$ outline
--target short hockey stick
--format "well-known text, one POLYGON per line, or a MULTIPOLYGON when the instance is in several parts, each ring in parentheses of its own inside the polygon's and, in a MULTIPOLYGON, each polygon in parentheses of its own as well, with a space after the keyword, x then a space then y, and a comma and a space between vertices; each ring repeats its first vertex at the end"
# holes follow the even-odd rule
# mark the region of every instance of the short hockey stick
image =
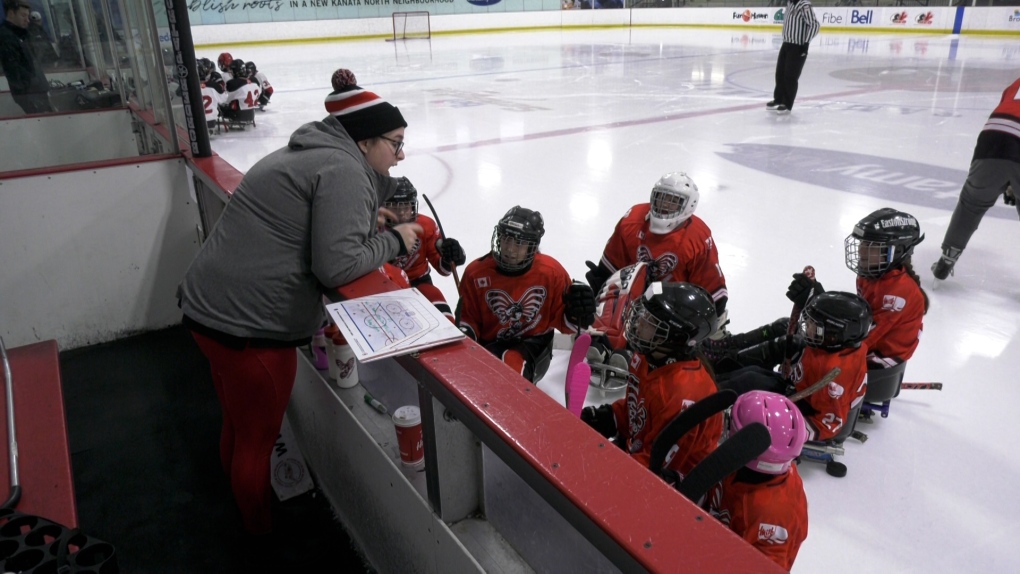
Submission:
POLYGON ((591 367, 585 362, 587 351, 591 343, 591 335, 587 333, 581 333, 575 341, 568 363, 565 384, 565 403, 568 410, 576 416, 580 416, 586 396, 587 389, 590 384, 591 372, 591 367))
POLYGON ((836 378, 841 373, 841 369, 839 367, 835 367, 819 380, 813 384, 799 391, 788 397, 793 403, 807 397, 826 386, 836 378))
MULTIPOLYGON (((794 303, 791 314, 787 334, 788 339, 796 333, 802 308, 794 303)), ((785 377, 789 377, 791 367, 789 358, 784 358, 782 365, 781 372, 785 377)), ((804 266, 803 273, 809 280, 815 280, 815 270, 812 265, 804 266)), ((808 299, 809 301, 813 293, 809 293, 808 299)))
POLYGON ((943 387, 943 383, 939 382, 902 382, 899 389, 908 390, 936 390, 941 391, 943 387))
MULTIPOLYGON (((429 208, 436 222, 440 235, 441 239, 445 240, 446 236, 443 227, 433 206, 427 196, 423 192, 422 196, 429 208)), ((460 284, 459 275, 456 268, 456 265, 451 262, 452 275, 455 282, 455 285, 459 296, 460 292, 460 284)))
POLYGON ((711 487, 746 465, 767 450, 771 445, 771 436, 769 430, 762 423, 752 423, 742 428, 723 443, 692 469, 677 488, 683 495, 696 504, 698 504, 711 487))
POLYGON ((737 398, 736 392, 732 390, 721 390, 700 400, 682 411, 671 421, 666 425, 652 443, 649 462, 649 469, 658 476, 661 476, 662 468, 668 453, 685 434, 707 419, 733 405, 737 398))

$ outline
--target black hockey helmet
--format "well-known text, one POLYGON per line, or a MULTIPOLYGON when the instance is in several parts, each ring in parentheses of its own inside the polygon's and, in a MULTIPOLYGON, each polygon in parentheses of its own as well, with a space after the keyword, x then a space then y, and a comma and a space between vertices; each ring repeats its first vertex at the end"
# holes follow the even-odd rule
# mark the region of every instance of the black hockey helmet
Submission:
POLYGON ((861 277, 877 278, 898 267, 911 255, 914 247, 924 239, 916 218, 906 213, 890 208, 882 208, 868 215, 857 223, 853 231, 845 240, 845 259, 847 267, 861 277))
POLYGON ((236 78, 246 78, 247 76, 245 66, 245 62, 239 59, 235 59, 229 64, 229 69, 232 76, 236 78))
POLYGON ((211 60, 207 58, 201 58, 196 61, 196 67, 199 75, 202 80, 208 79, 209 75, 215 70, 215 66, 211 60))
POLYGON ((256 65, 253 61, 249 61, 245 63, 246 72, 247 70, 249 77, 253 76, 258 71, 256 65))
POLYGON ((540 212, 514 205, 499 221, 495 227, 491 242, 491 253, 501 271, 511 274, 517 274, 522 273, 530 269, 545 231, 544 226, 544 221, 540 212), (514 245, 526 248, 526 253, 522 256, 515 251, 510 253, 510 245, 511 241, 514 245))
POLYGON ((869 303, 857 294, 835 291, 830 291, 815 296, 805 305, 800 318, 800 332, 808 346, 830 350, 859 347, 870 331, 872 324, 872 312, 869 303))
POLYGON ((418 214, 418 194, 416 189, 407 177, 399 177, 395 194, 384 202, 384 207, 393 211, 398 217, 398 221, 394 222, 387 222, 392 224, 401 223, 414 222, 418 214))
POLYGON ((643 296, 635 300, 626 312, 624 333, 629 347, 634 351, 647 355, 654 353, 679 358, 689 358, 697 352, 699 345, 717 330, 717 314, 712 298, 704 288, 690 283, 680 282, 653 282, 648 287, 643 296))

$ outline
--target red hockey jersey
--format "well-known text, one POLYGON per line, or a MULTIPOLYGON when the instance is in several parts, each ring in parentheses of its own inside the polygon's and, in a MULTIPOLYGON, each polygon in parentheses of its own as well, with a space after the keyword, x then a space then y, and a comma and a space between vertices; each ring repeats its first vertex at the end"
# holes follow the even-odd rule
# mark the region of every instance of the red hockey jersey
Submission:
POLYGON ((860 296, 867 300, 872 309, 873 319, 873 327, 864 343, 868 350, 868 360, 872 363, 882 364, 886 369, 908 360, 917 348, 923 327, 924 305, 924 297, 920 287, 903 268, 888 272, 878 279, 857 278, 857 291, 860 296))
POLYGON ((708 498, 708 511, 739 536, 787 570, 791 569, 801 545, 808 535, 808 506, 802 480, 795 464, 787 472, 761 484, 752 484, 736 480, 736 474, 732 474, 711 489, 708 498))
POLYGON ((441 264, 441 256, 436 247, 436 242, 440 237, 436 223, 427 216, 419 214, 415 222, 422 226, 423 232, 417 239, 414 245, 407 255, 397 257, 393 263, 405 271, 412 283, 428 274, 430 264, 441 276, 448 276, 452 271, 441 264))
POLYGON ((669 233, 661 235, 651 233, 649 229, 650 203, 634 205, 618 223, 604 250, 602 262, 611 272, 640 261, 646 262, 651 269, 653 281, 689 282, 705 288, 716 302, 727 295, 725 279, 719 264, 718 255, 710 229, 701 219, 693 215, 683 225, 669 233))
POLYGON ((842 373, 826 387, 809 396, 806 400, 817 412, 810 416, 806 416, 810 432, 809 440, 827 440, 837 435, 847 421, 849 410, 863 400, 866 391, 867 377, 866 348, 863 344, 860 348, 831 352, 811 347, 806 347, 798 362, 793 365, 791 377, 798 392, 823 378, 833 367, 839 367, 842 373))
MULTIPOLYGON (((635 354, 631 362, 631 373, 626 397, 615 401, 612 406, 619 431, 624 438, 632 456, 646 468, 649 464, 652 444, 663 428, 683 410, 717 390, 715 382, 699 360, 676 362, 651 370, 642 354, 635 354)), ((702 422, 679 441, 678 448, 666 466, 684 476, 717 447, 722 433, 722 414, 717 414, 702 422)))
POLYGON ((508 276, 498 270, 496 261, 490 254, 471 262, 466 268, 461 281, 461 294, 458 326, 469 329, 480 343, 486 344, 499 340, 516 340, 543 335, 555 328, 564 333, 574 333, 577 327, 568 322, 565 316, 564 294, 571 283, 571 277, 556 260, 545 254, 537 253, 530 269, 522 275, 508 276))

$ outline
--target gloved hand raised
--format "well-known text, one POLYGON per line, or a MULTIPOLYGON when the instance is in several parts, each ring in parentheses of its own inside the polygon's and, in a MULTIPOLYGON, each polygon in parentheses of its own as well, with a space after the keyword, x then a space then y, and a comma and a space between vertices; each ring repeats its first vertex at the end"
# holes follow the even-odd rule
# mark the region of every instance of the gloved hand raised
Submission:
POLYGON ((793 280, 788 288, 786 295, 789 300, 798 308, 802 309, 813 296, 824 292, 824 289, 818 281, 807 277, 804 273, 797 273, 793 275, 793 280))
POLYGON ((452 238, 448 238, 436 240, 436 247, 441 257, 443 263, 447 268, 462 265, 466 262, 466 255, 463 249, 457 240, 452 238))
POLYGON ((584 329, 590 326, 594 322, 596 307, 594 293, 591 286, 575 281, 567 289, 564 294, 565 313, 567 320, 574 324, 580 329, 584 329))

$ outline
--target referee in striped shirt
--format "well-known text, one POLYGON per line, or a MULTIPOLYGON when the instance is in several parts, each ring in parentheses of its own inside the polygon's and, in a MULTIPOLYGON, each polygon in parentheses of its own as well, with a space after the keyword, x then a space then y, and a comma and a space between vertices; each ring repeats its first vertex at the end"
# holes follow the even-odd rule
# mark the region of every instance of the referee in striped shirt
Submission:
POLYGON ((782 28, 783 42, 778 57, 775 78, 775 87, 773 100, 766 105, 767 110, 783 114, 789 113, 792 109, 798 89, 798 82, 806 60, 810 41, 818 34, 820 26, 809 0, 788 0, 782 28))

